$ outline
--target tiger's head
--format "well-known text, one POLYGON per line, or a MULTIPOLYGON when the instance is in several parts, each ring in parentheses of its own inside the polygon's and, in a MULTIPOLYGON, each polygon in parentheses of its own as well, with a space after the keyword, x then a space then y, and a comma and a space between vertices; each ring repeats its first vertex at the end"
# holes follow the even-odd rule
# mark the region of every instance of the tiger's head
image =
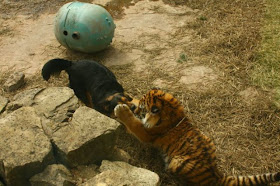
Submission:
POLYGON ((139 102, 139 104, 134 113, 141 119, 144 126, 147 130, 153 131, 157 133, 157 131, 159 132, 172 127, 178 124, 185 116, 184 109, 180 102, 174 97, 170 94, 166 93, 161 90, 157 89, 153 89, 150 91, 145 95, 143 97, 139 102))

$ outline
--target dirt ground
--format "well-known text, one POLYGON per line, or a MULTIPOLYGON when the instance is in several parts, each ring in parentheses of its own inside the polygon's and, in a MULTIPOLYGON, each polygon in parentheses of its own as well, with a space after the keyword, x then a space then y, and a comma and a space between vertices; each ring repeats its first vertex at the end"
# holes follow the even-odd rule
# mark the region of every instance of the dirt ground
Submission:
MULTIPOLYGON (((244 175, 280 171, 280 124, 279 110, 272 103, 272 92, 264 91, 251 83, 250 71, 254 65, 255 57, 260 39, 260 30, 264 13, 264 5, 262 0, 254 0, 234 1, 230 0, 218 1, 210 0, 206 2, 202 0, 138 0, 132 1, 108 0, 86 1, 100 4, 106 8, 113 16, 116 27, 114 39, 110 47, 104 51, 93 54, 85 54, 69 50, 60 45, 55 38, 53 31, 53 23, 56 12, 63 4, 70 1, 39 0, 27 1, 1 0, 0 5, 0 64, 2 83, 9 73, 15 71, 23 71, 26 75, 27 82, 23 89, 36 87, 57 86, 67 86, 67 79, 64 75, 48 83, 44 82, 39 74, 43 64, 50 59, 59 57, 73 60, 82 59, 90 59, 95 60, 109 67, 116 75, 121 83, 130 94, 139 98, 152 87, 158 87, 175 95, 184 105, 190 117, 199 128, 213 139, 217 147, 217 153, 220 169, 226 174, 240 174, 244 175)), ((151 148, 147 145, 141 144, 128 134, 124 134, 118 140, 119 147, 127 151, 135 159, 131 163, 157 172, 162 177, 162 185, 177 185, 177 181, 164 173, 161 158, 156 150, 151 148)), ((5 96, 10 97, 15 93, 9 94, 2 91, 5 96)))

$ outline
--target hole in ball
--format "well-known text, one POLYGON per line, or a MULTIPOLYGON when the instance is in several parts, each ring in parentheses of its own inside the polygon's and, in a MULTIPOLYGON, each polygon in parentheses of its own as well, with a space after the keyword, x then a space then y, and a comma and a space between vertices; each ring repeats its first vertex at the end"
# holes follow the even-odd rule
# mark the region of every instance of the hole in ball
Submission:
POLYGON ((72 35, 72 38, 77 40, 81 37, 80 36, 78 32, 74 32, 72 35))
POLYGON ((67 31, 63 31, 63 33, 66 37, 68 34, 68 32, 67 31))

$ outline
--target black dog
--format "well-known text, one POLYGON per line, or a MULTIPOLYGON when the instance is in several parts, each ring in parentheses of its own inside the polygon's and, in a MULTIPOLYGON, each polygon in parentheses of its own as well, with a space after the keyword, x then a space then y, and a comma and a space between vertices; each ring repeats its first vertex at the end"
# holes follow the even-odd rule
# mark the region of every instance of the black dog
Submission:
POLYGON ((115 76, 109 69, 102 65, 94 61, 81 60, 81 61, 74 62, 62 59, 52 59, 45 64, 42 69, 42 75, 45 80, 49 80, 50 76, 54 74, 59 73, 64 70, 68 73, 69 77, 69 85, 74 91, 76 96, 84 103, 89 107, 93 108, 101 113, 113 118, 114 118, 114 109, 117 104, 122 103, 127 104, 133 111, 136 107, 139 101, 133 99, 125 93, 123 88, 117 81, 115 76))

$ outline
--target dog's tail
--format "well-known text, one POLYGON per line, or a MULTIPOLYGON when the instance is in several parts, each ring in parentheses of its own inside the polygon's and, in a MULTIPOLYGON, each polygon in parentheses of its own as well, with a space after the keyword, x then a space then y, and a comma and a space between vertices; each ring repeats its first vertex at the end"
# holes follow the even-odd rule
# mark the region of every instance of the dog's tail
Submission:
POLYGON ((43 66, 42 71, 42 76, 44 79, 44 80, 48 81, 51 75, 56 74, 54 73, 59 73, 63 70, 65 70, 72 65, 72 62, 67 60, 61 59, 60 59, 56 58, 58 59, 53 59, 49 61, 43 66))

